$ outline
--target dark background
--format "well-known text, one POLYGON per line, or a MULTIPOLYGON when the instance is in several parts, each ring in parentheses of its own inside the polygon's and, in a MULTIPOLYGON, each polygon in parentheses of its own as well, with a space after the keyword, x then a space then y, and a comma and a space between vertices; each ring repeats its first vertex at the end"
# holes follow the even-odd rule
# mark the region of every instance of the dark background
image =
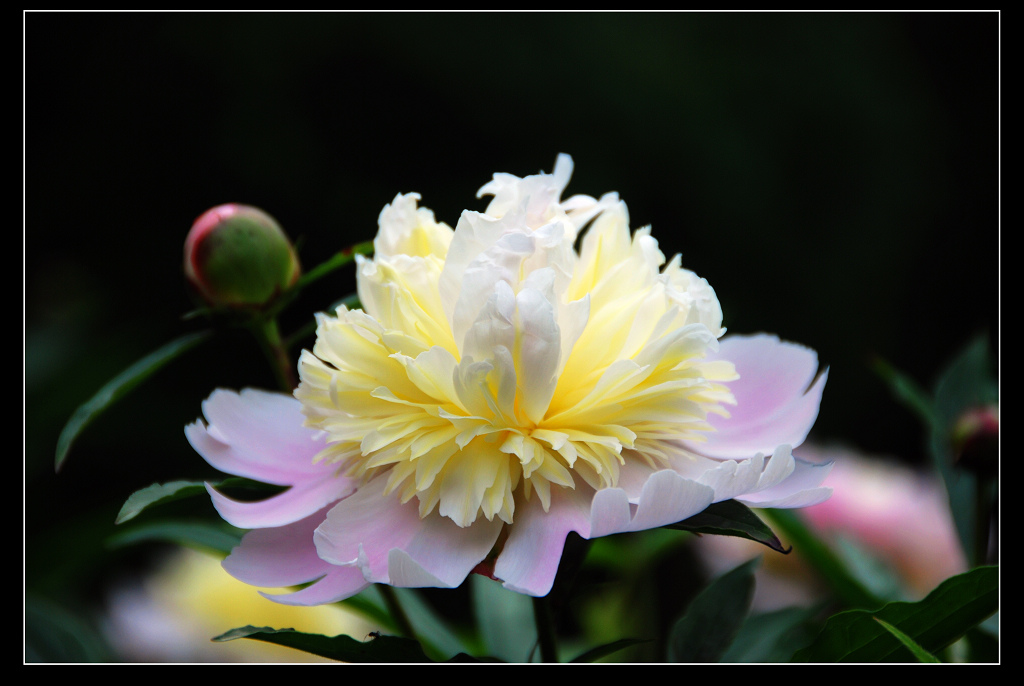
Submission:
MULTIPOLYGON (((634 229, 649 224, 667 257, 675 253, 717 290, 731 332, 769 331, 813 347, 831 371, 813 438, 924 463, 923 433, 912 415, 895 402, 868 362, 879 355, 929 387, 940 367, 974 336, 988 332, 998 353, 999 243, 999 19, 997 13, 591 14, 299 14, 27 13, 25 18, 25 540, 27 589, 87 614, 115 566, 134 563, 131 555, 102 548, 124 497, 151 482, 210 475, 181 432, 199 414, 201 402, 214 387, 273 386, 273 377, 255 344, 233 331, 174 363, 85 430, 61 475, 52 470, 57 435, 74 408, 130 363, 172 338, 204 325, 179 318, 194 306, 182 283, 182 243, 193 220, 209 206, 232 201, 258 205, 274 215, 299 245, 303 265, 309 269, 351 243, 373 238, 378 212, 398 192, 419 192, 438 218, 454 226, 462 209, 484 209, 474 192, 495 173, 551 171, 557 152, 571 153, 577 166, 567 194, 618 191, 629 207, 634 229)), ((305 292, 281 321, 288 332, 355 288, 350 268, 305 292)))

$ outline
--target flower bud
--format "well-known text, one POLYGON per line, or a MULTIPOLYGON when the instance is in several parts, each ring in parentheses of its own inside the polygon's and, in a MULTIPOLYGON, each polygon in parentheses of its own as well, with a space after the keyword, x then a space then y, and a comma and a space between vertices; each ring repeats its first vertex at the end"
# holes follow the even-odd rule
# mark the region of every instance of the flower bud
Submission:
POLYGON ((277 222, 262 210, 250 206, 232 203, 215 207, 202 214, 194 223, 185 242, 184 265, 186 276, 208 303, 216 307, 260 307, 272 302, 278 295, 296 282, 300 273, 300 265, 293 246, 277 222))
POLYGON ((952 428, 951 438, 957 465, 984 477, 994 477, 997 473, 999 445, 999 417, 998 406, 990 405, 970 409, 960 416, 952 428))

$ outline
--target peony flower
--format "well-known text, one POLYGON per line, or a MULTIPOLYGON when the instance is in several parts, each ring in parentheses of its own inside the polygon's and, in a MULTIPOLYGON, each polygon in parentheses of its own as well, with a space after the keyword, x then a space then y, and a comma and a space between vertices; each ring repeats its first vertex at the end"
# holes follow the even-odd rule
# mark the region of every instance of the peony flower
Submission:
POLYGON ((292 398, 255 390, 215 392, 204 404, 205 419, 186 427, 187 438, 200 454, 219 470, 290 488, 265 502, 235 502, 210 487, 214 503, 227 522, 251 530, 223 564, 234 577, 258 587, 316 582, 293 594, 270 596, 287 604, 336 602, 374 583, 411 587, 456 587, 481 563, 509 589, 539 597, 550 591, 568 532, 588 538, 673 524, 728 498, 757 507, 800 507, 823 501, 831 491, 819 485, 829 470, 793 457, 815 420, 827 373, 819 374, 815 352, 769 335, 724 337, 721 306, 707 281, 681 267, 679 255, 667 262, 647 227, 630 235, 626 205, 614 194, 560 198, 572 172, 571 158, 561 154, 552 173, 521 177, 498 173, 477 194, 494 196, 485 212, 464 211, 454 231, 418 205, 418 194, 399 195, 381 212, 374 257, 358 261, 358 292, 363 308, 318 315, 317 342, 299 361, 301 383, 292 398))

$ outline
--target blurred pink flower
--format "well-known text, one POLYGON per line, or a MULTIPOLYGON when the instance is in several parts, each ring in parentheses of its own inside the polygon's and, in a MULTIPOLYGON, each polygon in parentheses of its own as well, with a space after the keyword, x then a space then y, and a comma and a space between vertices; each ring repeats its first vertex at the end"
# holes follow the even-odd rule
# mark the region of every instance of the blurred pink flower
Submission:
POLYGON ((833 487, 833 496, 827 501, 804 510, 803 514, 812 526, 824 533, 848 535, 890 564, 914 593, 923 596, 949 576, 966 571, 967 563, 956 533, 946 494, 938 478, 933 475, 914 471, 891 460, 867 458, 851 450, 839 448, 819 449, 806 446, 803 453, 811 459, 834 462, 834 466, 825 483, 833 487))
MULTIPOLYGON (((804 444, 800 455, 812 461, 834 465, 822 485, 833 488, 833 495, 826 501, 804 509, 801 514, 807 522, 825 540, 836 544, 842 538, 855 543, 894 572, 910 598, 922 598, 942 581, 967 569, 966 559, 959 542, 945 492, 938 477, 903 466, 892 458, 870 457, 844 447, 804 444)), ((754 602, 755 609, 766 611, 794 604, 806 604, 826 594, 825 588, 805 565, 797 549, 789 556, 767 554, 758 573, 754 602)), ((753 542, 727 537, 705 537, 695 542, 698 551, 712 574, 723 572, 748 559, 764 554, 764 548, 753 542)))
POLYGON ((401 586, 457 587, 477 565, 513 590, 535 596, 549 593, 569 531, 589 538, 662 526, 695 515, 712 503, 733 498, 758 507, 802 507, 823 501, 831 492, 820 485, 829 468, 795 459, 792 454, 814 423, 826 378, 813 351, 768 335, 723 338, 721 306, 707 281, 681 267, 678 255, 667 263, 647 228, 630 235, 627 209, 615 193, 561 199, 573 162, 563 154, 552 173, 521 178, 499 173, 478 193, 495 196, 484 213, 465 211, 454 231, 417 206, 419 195, 399 195, 381 212, 373 260, 359 259, 357 279, 362 311, 341 307, 332 315, 318 315, 317 343, 300 360, 301 385, 292 397, 258 391, 215 391, 204 404, 205 419, 186 427, 190 443, 210 464, 223 471, 290 488, 262 502, 237 502, 209 487, 219 513, 234 525, 253 530, 223 563, 232 576, 256 586, 312 585, 290 595, 268 596, 291 605, 327 603, 352 595, 373 582, 401 586))

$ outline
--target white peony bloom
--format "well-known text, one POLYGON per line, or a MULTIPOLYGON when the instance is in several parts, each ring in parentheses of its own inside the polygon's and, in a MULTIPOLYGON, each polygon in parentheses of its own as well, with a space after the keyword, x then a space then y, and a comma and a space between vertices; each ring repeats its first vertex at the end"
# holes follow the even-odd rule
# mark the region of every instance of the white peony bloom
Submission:
POLYGON ((320 314, 316 345, 301 355, 296 398, 254 391, 216 391, 204 405, 208 426, 199 421, 186 428, 190 442, 211 464, 225 471, 292 488, 260 503, 237 503, 210 489, 221 515, 237 526, 254 529, 224 563, 229 572, 249 584, 275 586, 319 580, 304 590, 274 599, 295 604, 331 603, 373 584, 455 587, 484 559, 493 560, 492 574, 513 590, 541 596, 550 590, 568 531, 588 538, 661 526, 688 518, 715 502, 732 498, 757 507, 801 507, 827 499, 830 490, 819 486, 829 469, 796 460, 790 451, 804 440, 816 417, 827 372, 819 374, 815 352, 769 335, 723 338, 721 306, 707 281, 682 268, 678 256, 667 262, 647 227, 630 234, 626 206, 616 195, 561 197, 573 169, 570 157, 561 154, 552 173, 521 178, 499 173, 479 191, 493 197, 485 212, 464 211, 454 231, 418 205, 419 195, 399 195, 381 212, 373 259, 359 259, 357 278, 362 309, 320 314))

